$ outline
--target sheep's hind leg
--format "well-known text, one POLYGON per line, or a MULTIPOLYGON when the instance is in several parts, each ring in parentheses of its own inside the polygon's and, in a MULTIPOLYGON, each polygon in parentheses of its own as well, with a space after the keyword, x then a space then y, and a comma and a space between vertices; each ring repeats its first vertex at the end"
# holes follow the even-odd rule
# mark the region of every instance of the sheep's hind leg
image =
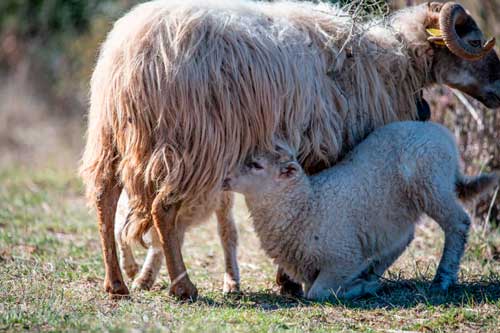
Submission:
POLYGON ((234 194, 229 192, 224 192, 221 198, 221 202, 219 207, 216 211, 218 226, 218 231, 223 249, 224 254, 225 268, 223 293, 239 292, 240 288, 240 280, 238 263, 237 258, 238 234, 234 220, 232 209, 234 201, 234 194))
POLYGON ((95 204, 98 218, 98 224, 105 267, 105 272, 104 289, 114 298, 129 294, 128 289, 124 282, 118 261, 114 233, 114 228, 115 216, 117 205, 122 188, 116 178, 112 177, 111 179, 102 182, 95 204))
POLYGON ((162 265, 163 261, 163 252, 162 247, 159 236, 155 228, 151 228, 145 236, 151 239, 147 242, 149 245, 147 253, 146 258, 143 265, 138 277, 134 281, 132 287, 139 290, 149 290, 153 285, 158 275, 162 265))
POLYGON ((436 201, 437 207, 428 212, 428 215, 434 219, 441 227, 444 231, 445 235, 445 242, 442 256, 434 279, 432 283, 431 289, 436 290, 445 291, 457 281, 460 261, 464 253, 471 221, 469 216, 458 202, 453 193, 447 196, 443 196, 436 201))
POLYGON ((164 251, 167 267, 171 282, 170 294, 182 300, 195 300, 198 294, 197 290, 193 283, 189 279, 185 265, 183 261, 180 244, 176 227, 176 221, 180 207, 180 203, 164 206, 165 194, 161 192, 154 200, 152 206, 152 213, 154 224, 164 251))

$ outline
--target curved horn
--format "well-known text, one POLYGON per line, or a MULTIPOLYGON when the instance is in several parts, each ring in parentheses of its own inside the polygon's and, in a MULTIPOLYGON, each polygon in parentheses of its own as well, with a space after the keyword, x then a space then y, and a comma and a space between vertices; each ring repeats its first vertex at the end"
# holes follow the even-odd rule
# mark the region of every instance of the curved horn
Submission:
POLYGON ((450 1, 443 6, 440 12, 439 21, 440 29, 442 30, 444 43, 451 52, 460 57, 469 60, 478 60, 484 57, 495 45, 495 38, 492 38, 485 43, 481 48, 474 48, 467 43, 457 34, 456 27, 457 22, 465 22, 469 17, 464 8, 460 5, 450 1))

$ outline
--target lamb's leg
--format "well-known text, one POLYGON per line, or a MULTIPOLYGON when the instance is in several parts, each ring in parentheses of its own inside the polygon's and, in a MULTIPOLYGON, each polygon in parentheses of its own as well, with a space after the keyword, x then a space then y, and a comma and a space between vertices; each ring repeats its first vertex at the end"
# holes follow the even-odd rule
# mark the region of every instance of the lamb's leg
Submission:
POLYGON ((374 295, 381 288, 381 284, 379 279, 371 280, 360 279, 355 280, 348 285, 344 287, 344 291, 341 290, 340 296, 345 299, 351 299, 369 295, 374 295))
POLYGON ((337 261, 335 267, 329 267, 322 269, 307 292, 306 298, 313 300, 322 301, 333 298, 352 298, 361 296, 367 293, 375 293, 379 286, 379 281, 368 281, 358 278, 361 273, 364 269, 363 264, 359 265, 345 264, 337 261))
POLYGON ((285 296, 302 297, 303 293, 302 285, 292 280, 286 273, 282 267, 278 267, 276 275, 276 282, 279 287, 280 285, 280 294, 285 296))
POLYGON ((460 262, 464 252, 471 220, 469 216, 459 203, 454 194, 440 197, 436 202, 437 206, 432 210, 426 213, 431 217, 439 224, 444 231, 445 235, 445 242, 442 256, 434 279, 432 285, 432 289, 437 290, 445 291, 453 284, 457 281, 460 262))
POLYGON ((324 301, 328 299, 335 298, 336 295, 340 296, 342 289, 342 283, 344 283, 346 279, 343 277, 339 276, 338 272, 336 272, 328 268, 320 271, 320 272, 312 284, 310 288, 308 288, 306 296, 307 299, 318 301, 324 301))
POLYGON ((412 230, 411 233, 392 249, 382 256, 373 260, 369 268, 363 272, 359 277, 367 281, 372 281, 379 280, 383 275, 388 268, 397 260, 414 238, 414 230, 412 230))
POLYGON ((137 273, 139 269, 139 267, 135 260, 132 250, 131 246, 123 239, 122 234, 124 228, 130 216, 128 213, 125 217, 117 215, 115 221, 115 238, 117 242, 121 268, 124 270, 128 278, 133 279, 137 273))
POLYGON ((155 228, 151 228, 146 235, 151 240, 147 242, 149 246, 144 264, 143 265, 140 273, 136 280, 134 281, 132 286, 134 289, 147 290, 151 289, 157 277, 162 265, 163 261, 163 252, 162 247, 159 236, 155 228))
POLYGON ((115 297, 129 294, 128 289, 124 283, 116 252, 116 247, 114 235, 114 223, 116 210, 118 201, 122 188, 116 178, 113 177, 102 182, 99 193, 95 203, 98 219, 98 224, 105 267, 105 272, 104 289, 113 297, 115 297))
POLYGON ((218 231, 223 249, 225 265, 224 283, 223 290, 224 293, 235 292, 239 292, 240 284, 239 270, 237 258, 238 234, 234 219, 232 210, 234 199, 233 193, 227 192, 223 192, 220 205, 216 212, 218 224, 218 231))
POLYGON ((178 298, 186 300, 191 299, 193 300, 197 298, 197 290, 193 283, 189 279, 185 265, 183 261, 178 235, 176 231, 176 221, 181 204, 176 204, 164 206, 163 202, 166 195, 160 193, 154 200, 152 206, 152 213, 154 224, 164 251, 167 267, 171 282, 170 294, 178 298))

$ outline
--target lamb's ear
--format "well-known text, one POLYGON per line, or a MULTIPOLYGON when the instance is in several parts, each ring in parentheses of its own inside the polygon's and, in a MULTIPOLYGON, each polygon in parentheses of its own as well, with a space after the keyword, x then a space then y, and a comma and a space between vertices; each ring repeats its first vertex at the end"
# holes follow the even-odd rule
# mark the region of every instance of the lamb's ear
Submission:
POLYGON ((287 162, 283 164, 280 168, 280 173, 279 177, 281 178, 285 178, 287 179, 295 177, 299 172, 300 170, 300 166, 297 162, 293 161, 291 162, 287 162))

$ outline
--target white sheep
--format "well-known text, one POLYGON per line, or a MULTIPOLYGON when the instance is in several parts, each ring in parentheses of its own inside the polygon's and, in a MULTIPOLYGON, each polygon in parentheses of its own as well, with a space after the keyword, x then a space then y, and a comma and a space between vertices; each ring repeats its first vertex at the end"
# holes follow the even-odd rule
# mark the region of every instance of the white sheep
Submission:
POLYGON ((337 165, 314 176, 307 176, 289 152, 267 153, 259 155, 233 173, 224 183, 229 189, 244 194, 254 222, 255 229, 267 254, 296 281, 304 284, 307 299, 322 300, 334 294, 340 297, 350 298, 376 292, 380 286, 379 277, 400 255, 412 240, 416 223, 424 213, 435 220, 445 232, 445 243, 442 257, 432 286, 444 291, 456 281, 460 260, 463 254, 471 219, 457 200, 470 198, 494 186, 499 181, 495 174, 486 174, 475 177, 466 177, 460 171, 458 150, 450 132, 439 124, 414 122, 391 123, 373 132, 337 165))

